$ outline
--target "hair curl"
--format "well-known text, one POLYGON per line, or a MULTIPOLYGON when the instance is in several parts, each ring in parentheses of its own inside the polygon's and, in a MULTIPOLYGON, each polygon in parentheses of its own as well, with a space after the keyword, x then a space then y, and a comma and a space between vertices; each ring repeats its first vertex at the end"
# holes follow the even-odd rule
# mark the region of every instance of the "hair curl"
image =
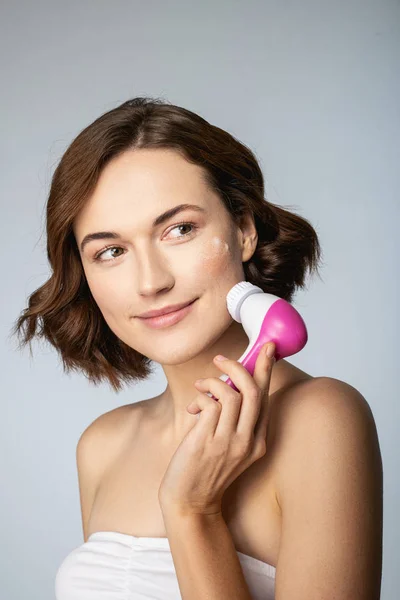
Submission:
POLYGON ((127 150, 143 148, 172 148, 187 160, 203 167, 206 182, 220 197, 236 223, 250 210, 259 236, 254 255, 243 266, 246 280, 273 294, 291 302, 296 288, 304 288, 306 271, 316 272, 322 254, 317 234, 309 221, 264 199, 264 176, 253 152, 226 131, 211 124, 195 113, 157 98, 136 97, 105 113, 80 132, 65 151, 53 174, 46 209, 47 255, 52 271, 50 278, 28 297, 28 307, 22 311, 11 332, 22 339, 18 348, 32 342, 32 337, 43 338, 52 344, 61 355, 64 371, 80 371, 95 385, 106 379, 117 393, 124 382, 145 380, 152 372, 151 360, 123 342, 108 327, 88 287, 72 226, 75 218, 93 192, 102 170, 110 160, 127 150))

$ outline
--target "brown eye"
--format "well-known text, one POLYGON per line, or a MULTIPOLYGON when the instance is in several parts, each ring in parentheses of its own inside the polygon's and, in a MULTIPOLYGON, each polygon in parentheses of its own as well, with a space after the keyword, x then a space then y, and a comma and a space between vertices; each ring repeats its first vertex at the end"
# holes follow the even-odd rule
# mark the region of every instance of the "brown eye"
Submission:
POLYGON ((95 261, 103 262, 107 262, 110 260, 114 260, 117 258, 119 258, 119 256, 115 256, 110 259, 101 260, 101 257, 107 252, 113 250, 124 250, 120 247, 116 246, 111 246, 109 247, 108 247, 99 252, 94 258, 95 261))
POLYGON ((194 229, 195 228, 193 224, 189 223, 183 223, 173 227, 170 231, 172 231, 175 229, 181 229, 187 227, 188 227, 192 230, 188 232, 183 234, 182 236, 177 236, 180 237, 184 237, 191 234, 194 229))

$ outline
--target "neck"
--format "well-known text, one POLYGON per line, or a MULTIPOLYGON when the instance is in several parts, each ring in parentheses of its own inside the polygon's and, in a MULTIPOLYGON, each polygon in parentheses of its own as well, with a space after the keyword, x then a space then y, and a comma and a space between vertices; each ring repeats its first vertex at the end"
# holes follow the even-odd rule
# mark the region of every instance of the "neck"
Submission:
MULTIPOLYGON (((212 377, 218 378, 224 373, 213 364, 213 359, 216 354, 221 354, 230 359, 237 360, 245 351, 249 342, 248 338, 240 324, 234 321, 224 334, 223 339, 219 338, 216 343, 185 362, 178 365, 162 365, 168 384, 164 392, 157 398, 155 419, 160 426, 160 436, 165 442, 175 444, 180 442, 197 421, 195 416, 187 412, 186 408, 191 401, 200 393, 193 385, 196 379, 212 377)), ((295 368, 284 360, 280 360, 274 366, 271 378, 269 394, 271 395, 281 387, 287 378, 288 369, 295 368)))

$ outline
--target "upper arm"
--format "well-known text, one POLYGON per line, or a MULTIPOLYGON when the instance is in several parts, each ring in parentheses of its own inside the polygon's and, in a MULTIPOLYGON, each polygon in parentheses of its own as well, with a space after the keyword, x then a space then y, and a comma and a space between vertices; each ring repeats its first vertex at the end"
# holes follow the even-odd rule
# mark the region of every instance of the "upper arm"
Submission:
POLYGON ((378 438, 374 419, 367 401, 356 389, 344 382, 331 378, 318 378, 303 389, 302 397, 293 398, 281 407, 283 417, 280 421, 279 439, 282 446, 282 461, 277 482, 277 498, 281 509, 282 527, 280 548, 277 563, 275 587, 276 600, 376 600, 380 598, 382 562, 382 532, 383 472, 378 438))
MULTIPOLYGON (((87 542, 88 532, 88 523, 96 492, 102 476, 114 457, 118 447, 115 434, 121 424, 122 413, 126 406, 122 406, 101 415, 92 422, 83 432, 78 441, 76 449, 76 459, 78 478, 81 513, 84 542, 87 542)), ((122 441, 122 436, 120 436, 118 441, 122 441)))

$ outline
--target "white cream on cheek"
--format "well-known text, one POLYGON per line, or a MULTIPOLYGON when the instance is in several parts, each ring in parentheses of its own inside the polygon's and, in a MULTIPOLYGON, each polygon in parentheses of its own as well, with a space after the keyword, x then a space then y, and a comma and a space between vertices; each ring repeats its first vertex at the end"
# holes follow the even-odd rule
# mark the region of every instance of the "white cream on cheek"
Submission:
POLYGON ((229 245, 222 239, 216 236, 215 236, 205 242, 197 245, 193 245, 193 250, 186 253, 183 251, 179 258, 179 265, 180 269, 188 267, 187 268, 192 271, 197 268, 202 270, 219 272, 226 269, 227 262, 231 261, 231 254, 229 245))
POLYGON ((230 249, 228 244, 217 236, 214 236, 199 252, 200 257, 202 262, 205 263, 212 262, 220 260, 228 255, 230 249))

